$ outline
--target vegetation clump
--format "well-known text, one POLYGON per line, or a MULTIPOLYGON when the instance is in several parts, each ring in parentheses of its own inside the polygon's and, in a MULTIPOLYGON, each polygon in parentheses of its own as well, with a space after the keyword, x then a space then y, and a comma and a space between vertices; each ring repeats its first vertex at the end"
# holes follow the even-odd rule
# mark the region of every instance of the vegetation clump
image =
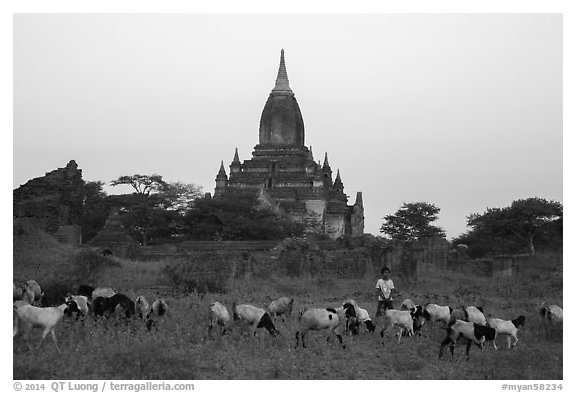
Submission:
POLYGON ((195 292, 203 294, 208 293, 226 293, 228 289, 228 284, 232 271, 231 269, 232 265, 220 254, 196 252, 198 253, 192 253, 184 257, 174 258, 167 261, 164 271, 171 283, 186 292, 195 292))

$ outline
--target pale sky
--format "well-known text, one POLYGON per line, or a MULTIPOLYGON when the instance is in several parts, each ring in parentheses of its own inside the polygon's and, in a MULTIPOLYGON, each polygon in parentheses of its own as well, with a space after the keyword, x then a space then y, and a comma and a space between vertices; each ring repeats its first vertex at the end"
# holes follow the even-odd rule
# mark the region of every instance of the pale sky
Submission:
MULTIPOLYGON (((76 159, 85 180, 109 182, 123 175, 158 173, 168 181, 193 182, 212 194, 221 159, 227 170, 237 146, 241 161, 249 159, 258 139, 259 117, 276 78, 281 48, 285 49, 288 76, 304 119, 306 145, 311 146, 317 161, 327 154, 335 176, 338 168, 351 205, 360 190, 363 194, 366 232, 378 235, 383 216, 396 212, 404 202, 427 201, 441 208, 439 224, 451 239, 466 231, 466 216, 493 207, 509 206, 512 200, 537 196, 563 202, 562 129, 562 14, 119 14, 15 14, 13 21, 13 188, 76 159)), ((105 189, 110 193, 126 192, 130 189, 105 189)))

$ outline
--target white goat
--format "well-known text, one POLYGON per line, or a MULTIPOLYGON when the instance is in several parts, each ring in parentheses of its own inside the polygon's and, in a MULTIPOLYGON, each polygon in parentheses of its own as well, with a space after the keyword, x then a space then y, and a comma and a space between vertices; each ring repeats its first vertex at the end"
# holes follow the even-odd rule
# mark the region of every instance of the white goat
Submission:
POLYGON ((145 297, 145 296, 141 295, 136 298, 135 302, 135 306, 136 310, 135 311, 137 316, 142 319, 147 317, 150 310, 150 306, 148 302, 145 297))
POLYGON ((483 311, 482 307, 469 306, 465 308, 468 322, 476 323, 483 326, 486 326, 486 319, 483 313, 483 311))
POLYGON ((554 305, 550 305, 548 309, 549 318, 556 321, 557 322, 562 322, 563 320, 563 310, 560 306, 554 305))
POLYGON ((91 299, 93 302, 96 298, 101 297, 109 298, 113 296, 117 293, 115 289, 111 288, 107 288, 99 287, 95 289, 94 290, 91 295, 91 299))
POLYGON ((31 304, 40 305, 43 297, 44 296, 44 292, 41 288, 39 284, 34 280, 28 280, 25 285, 26 290, 30 293, 31 292, 33 293, 33 297, 32 302, 31 304))
POLYGON ((149 310, 146 316, 146 328, 150 331, 152 326, 156 326, 156 331, 158 331, 157 321, 159 317, 165 316, 168 311, 168 306, 165 301, 161 298, 155 300, 149 308, 149 310))
POLYGON ((402 303, 400 309, 402 311, 411 310, 416 309, 416 304, 410 299, 405 299, 402 303))
POLYGON ((365 327, 370 333, 374 332, 376 327, 371 319, 367 310, 360 307, 359 306, 357 315, 357 319, 360 323, 364 323, 365 327))
POLYGON ((154 301, 150 307, 149 315, 147 316, 152 316, 157 317, 165 315, 168 311, 168 306, 166 302, 161 298, 159 298, 154 301))
POLYGON ((48 334, 51 335, 59 354, 60 352, 55 334, 54 328, 58 322, 62 319, 65 310, 70 309, 77 312, 79 311, 75 302, 66 302, 57 307, 50 307, 42 308, 27 304, 18 306, 14 304, 13 309, 17 316, 13 330, 13 337, 15 337, 20 331, 29 348, 31 348, 28 338, 29 333, 34 327, 43 329, 42 337, 37 348, 39 348, 48 334))
POLYGON ((345 330, 347 318, 355 317, 355 311, 353 306, 348 304, 342 307, 338 310, 334 308, 309 308, 304 310, 301 314, 299 320, 300 325, 299 329, 296 333, 296 343, 295 348, 298 348, 300 336, 301 337, 303 348, 306 348, 305 341, 305 337, 308 331, 318 331, 327 329, 335 334, 343 348, 347 348, 346 347, 342 339, 342 334, 345 330))
POLYGON ((21 300, 23 296, 24 291, 22 287, 20 286, 16 286, 13 282, 13 301, 21 300))
POLYGON ((366 309, 362 308, 357 304, 355 300, 351 299, 347 299, 343 304, 344 307, 346 304, 350 304, 354 307, 355 313, 355 318, 356 324, 352 319, 352 324, 346 324, 351 326, 353 334, 357 333, 360 324, 364 324, 366 329, 371 333, 375 331, 375 326, 372 321, 368 312, 366 309))
POLYGON ((468 314, 465 307, 460 307, 462 308, 456 308, 451 310, 450 316, 449 325, 453 323, 457 320, 468 321, 468 314))
MULTIPOLYGON (((517 335, 518 328, 524 325, 525 321, 525 316, 520 316, 513 320, 504 320, 497 318, 489 318, 486 325, 495 329, 495 338, 499 334, 507 336, 507 343, 509 349, 517 344, 518 340, 517 335), (511 338, 515 339, 512 345, 511 343, 511 338)), ((494 339, 493 343, 495 349, 499 349, 496 344, 496 340, 494 339)))
POLYGON ((250 305, 245 304, 239 305, 233 304, 233 313, 234 321, 237 321, 242 324, 253 325, 253 335, 255 336, 258 328, 265 327, 271 335, 275 336, 279 334, 279 332, 275 327, 270 316, 266 310, 250 305))
POLYGON ((444 350, 447 345, 450 345, 450 350, 453 358, 454 354, 454 349, 456 342, 461 335, 466 339, 466 360, 469 360, 469 353, 472 342, 474 342, 478 347, 482 348, 484 342, 486 341, 495 340, 496 332, 494 328, 480 325, 475 323, 460 320, 456 320, 453 324, 452 322, 447 329, 447 336, 441 344, 438 358, 442 357, 444 350))
POLYGON ((412 337, 414 336, 414 327, 415 321, 418 317, 414 311, 387 309, 384 315, 384 326, 380 334, 383 339, 385 332, 392 328, 396 325, 400 328, 398 335, 398 343, 400 343, 401 338, 404 332, 407 332, 408 335, 412 337))
POLYGON ((268 312, 275 322, 276 316, 282 316, 283 323, 286 321, 285 317, 287 316, 289 318, 292 311, 293 306, 294 302, 294 299, 290 299, 286 297, 282 297, 270 303, 268 308, 268 312))
POLYGON ((554 304, 550 305, 544 302, 540 307, 540 314, 543 319, 556 322, 563 322, 563 309, 559 306, 554 304))
POLYGON ((402 311, 411 311, 415 313, 416 317, 415 316, 414 332, 420 335, 421 333, 420 331, 426 320, 424 316, 424 310, 421 306, 417 305, 410 299, 405 299, 402 303, 400 309, 402 311))
POLYGON ((68 294, 65 300, 66 303, 73 301, 75 302, 79 311, 79 312, 78 316, 82 315, 83 316, 87 315, 89 311, 88 300, 86 296, 80 295, 74 295, 68 294))
POLYGON ((221 330, 221 335, 224 335, 231 323, 231 318, 227 309, 224 305, 216 301, 210 305, 210 322, 208 330, 208 334, 210 335, 212 329, 216 326, 220 326, 221 330))
POLYGON ((16 288, 13 292, 13 297, 14 305, 33 304, 34 302, 34 294, 33 290, 24 285, 25 286, 14 288, 16 288))
POLYGON ((450 317, 452 312, 452 308, 448 306, 440 306, 436 304, 429 303, 424 306, 423 311, 423 316, 427 321, 431 320, 432 321, 443 321, 446 327, 450 322, 450 317))
POLYGON ((562 326, 563 322, 563 310, 560 306, 553 304, 551 305, 545 302, 541 304, 539 311, 542 321, 544 325, 545 333, 548 336, 550 333, 550 328, 554 326, 562 326))

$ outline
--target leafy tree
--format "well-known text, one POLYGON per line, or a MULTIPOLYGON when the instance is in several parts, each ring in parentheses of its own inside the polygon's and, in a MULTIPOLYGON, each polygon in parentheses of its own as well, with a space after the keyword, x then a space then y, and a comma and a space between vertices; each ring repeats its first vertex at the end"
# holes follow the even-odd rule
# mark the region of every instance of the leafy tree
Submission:
POLYGON ((424 202, 417 202, 413 203, 404 203, 400 209, 394 214, 388 215, 383 218, 384 222, 379 231, 389 238, 397 240, 418 240, 428 238, 445 238, 445 231, 438 227, 431 225, 432 222, 438 219, 439 208, 432 204, 424 202))
POLYGON ((172 182, 166 184, 162 190, 159 193, 164 200, 163 203, 166 209, 175 211, 181 214, 183 214, 192 207, 194 201, 202 195, 202 188, 194 184, 189 184, 181 182, 172 182))
POLYGON ((268 207, 260 204, 256 196, 248 194, 225 194, 224 196, 213 198, 203 198, 196 200, 193 207, 184 217, 185 232, 193 239, 200 240, 264 240, 281 239, 291 236, 298 236, 304 232, 305 225, 276 212, 268 207))
POLYGON ((511 206, 503 208, 489 208, 482 214, 474 213, 467 217, 467 225, 472 228, 469 233, 457 240, 463 243, 485 243, 484 252, 488 253, 529 251, 531 255, 535 253, 535 243, 543 246, 557 244, 562 235, 562 229, 563 207, 561 203, 554 201, 549 201, 542 198, 534 197, 533 198, 523 199, 513 201, 511 206), (488 245, 492 243, 492 248, 488 245))
POLYGON ((468 246, 466 253, 469 257, 476 258, 492 255, 509 254, 519 252, 518 242, 513 239, 509 236, 495 228, 484 227, 471 230, 464 234, 454 239, 452 243, 454 245, 463 244, 468 246))
POLYGON ((132 237, 136 239, 143 245, 147 245, 151 242, 161 239, 165 239, 169 238, 176 232, 174 223, 177 218, 177 213, 160 207, 161 198, 156 195, 152 195, 148 196, 143 194, 133 193, 134 194, 113 195, 114 205, 119 207, 123 225, 130 233, 132 237))
POLYGON ((200 195, 200 187, 192 184, 185 184, 180 182, 168 183, 159 175, 143 175, 138 174, 129 176, 122 176, 111 182, 111 186, 124 185, 131 185, 135 191, 133 194, 114 195, 114 204, 120 208, 123 224, 131 233, 134 238, 139 240, 145 246, 151 241, 166 240, 181 232, 183 224, 182 220, 185 212, 189 209, 193 199, 200 195))
POLYGON ((98 231, 104 227, 107 218, 111 208, 107 202, 107 196, 103 189, 104 183, 100 181, 93 181, 91 182, 85 182, 83 186, 82 204, 83 210, 79 222, 82 228, 82 238, 84 243, 88 241, 97 234, 98 231))
POLYGON ((167 183, 162 179, 162 176, 156 174, 150 175, 144 175, 136 174, 134 175, 127 175, 121 176, 117 179, 112 181, 111 184, 112 186, 123 185, 128 185, 132 186, 135 190, 137 194, 144 195, 148 195, 159 192, 163 190, 167 187, 167 183))

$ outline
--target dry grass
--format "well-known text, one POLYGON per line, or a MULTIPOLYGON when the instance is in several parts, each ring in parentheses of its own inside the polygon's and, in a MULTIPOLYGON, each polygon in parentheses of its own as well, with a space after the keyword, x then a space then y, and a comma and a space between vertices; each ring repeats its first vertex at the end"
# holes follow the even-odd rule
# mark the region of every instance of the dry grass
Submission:
MULTIPOLYGON (((158 332, 147 332, 142 321, 133 319, 128 325, 112 320, 95 322, 89 317, 84 325, 67 318, 55 329, 63 353, 58 356, 51 342, 46 341, 42 350, 29 351, 19 339, 14 340, 13 365, 13 379, 347 379, 540 379, 553 380, 562 379, 563 354, 562 333, 560 328, 547 337, 541 327, 536 308, 541 301, 550 300, 562 303, 562 283, 552 273, 537 280, 530 276, 496 280, 436 271, 411 282, 395 279, 401 293, 399 301, 408 297, 421 304, 431 301, 455 306, 472 304, 484 306, 487 315, 508 319, 524 313, 528 323, 520 332, 518 346, 512 350, 504 349, 497 351, 490 346, 482 351, 472 347, 470 361, 464 361, 464 345, 457 346, 455 359, 450 361, 449 350, 441 360, 437 359, 439 346, 445 333, 441 325, 426 325, 423 337, 403 338, 399 345, 393 336, 382 340, 377 333, 343 337, 349 349, 341 349, 336 339, 327 344, 325 332, 310 332, 308 339, 309 349, 294 348, 298 311, 309 306, 338 306, 346 298, 353 297, 373 315, 376 308, 373 289, 376 278, 342 280, 328 277, 302 278, 273 277, 231 280, 226 294, 209 294, 183 293, 169 287, 163 264, 158 262, 131 262, 117 259, 93 275, 99 284, 112 286, 132 296, 143 294, 150 299, 163 295, 171 309, 168 315, 160 324, 158 332), (281 335, 274 339, 265 331, 260 331, 254 339, 248 329, 237 327, 225 336, 208 336, 207 319, 210 302, 218 300, 230 308, 232 302, 253 304, 263 308, 280 296, 295 297, 295 310, 287 323, 277 322, 281 335)), ((65 251, 51 250, 60 258, 65 251)), ((35 332, 32 340, 39 340, 39 332, 35 332)), ((47 261, 58 259, 45 255, 47 261)))
MULTIPOLYGON (((275 339, 262 330, 253 338, 249 329, 238 327, 223 337, 216 334, 211 339, 207 331, 207 311, 212 300, 220 300, 229 307, 235 294, 223 296, 189 296, 167 298, 171 310, 170 315, 160 324, 158 332, 147 333, 141 321, 136 320, 127 325, 110 320, 94 323, 89 319, 84 327, 73 320, 66 320, 58 329, 57 335, 61 343, 62 355, 58 355, 50 342, 45 343, 44 351, 28 351, 22 343, 15 342, 14 363, 14 379, 444 379, 562 379, 562 339, 560 334, 546 339, 535 315, 528 317, 527 326, 519 333, 520 341, 516 349, 497 351, 490 347, 483 351, 473 348, 470 362, 463 361, 464 346, 457 346, 455 360, 451 362, 448 351, 443 359, 437 360, 437 352, 444 333, 440 326, 427 326, 424 336, 413 339, 403 338, 399 345, 394 337, 382 339, 376 334, 364 334, 344 337, 349 349, 342 350, 335 339, 326 344, 326 332, 311 332, 308 338, 308 348, 293 350, 294 334, 298 325, 296 311, 286 324, 277 322, 281 335, 275 339)), ((334 306, 339 303, 310 295, 296 304, 298 309, 308 305, 334 306)), ((251 303, 265 307, 269 299, 255 295, 251 303)), ((510 310, 493 310, 498 315, 515 313, 510 310)), ((373 312, 376 303, 361 304, 373 312)), ((527 314, 531 309, 526 304, 520 311, 527 314)))

